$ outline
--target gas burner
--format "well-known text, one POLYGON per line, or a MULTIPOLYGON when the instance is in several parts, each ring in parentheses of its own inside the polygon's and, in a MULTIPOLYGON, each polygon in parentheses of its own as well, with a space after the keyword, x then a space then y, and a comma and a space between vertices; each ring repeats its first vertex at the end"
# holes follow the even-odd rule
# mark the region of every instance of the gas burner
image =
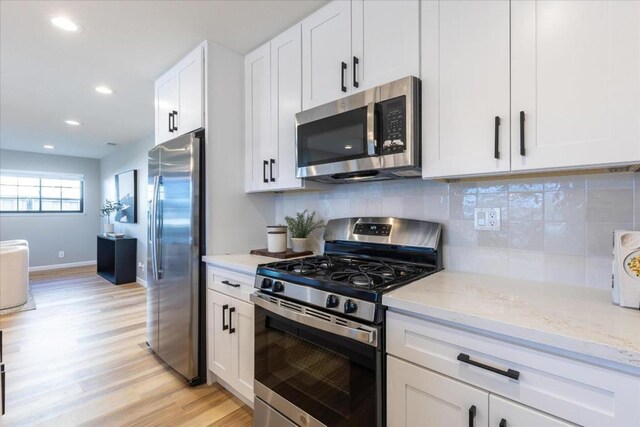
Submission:
POLYGON ((389 281, 389 279, 381 274, 370 272, 365 272, 351 268, 340 271, 333 272, 330 276, 330 280, 360 288, 372 289, 389 281))

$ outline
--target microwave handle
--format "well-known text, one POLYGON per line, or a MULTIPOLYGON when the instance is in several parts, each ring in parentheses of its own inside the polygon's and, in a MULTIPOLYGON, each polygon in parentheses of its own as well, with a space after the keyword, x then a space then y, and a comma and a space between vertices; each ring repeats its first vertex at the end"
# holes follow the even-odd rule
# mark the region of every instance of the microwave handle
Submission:
POLYGON ((370 156, 374 156, 378 154, 377 145, 376 135, 375 128, 376 130, 375 109, 375 103, 372 102, 367 105, 367 154, 370 156))

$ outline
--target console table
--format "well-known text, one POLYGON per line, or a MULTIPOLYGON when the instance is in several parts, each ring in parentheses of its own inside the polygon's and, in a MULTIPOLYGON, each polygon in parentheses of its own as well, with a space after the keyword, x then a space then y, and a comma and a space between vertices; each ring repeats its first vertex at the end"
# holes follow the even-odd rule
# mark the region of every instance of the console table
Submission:
POLYGON ((136 282, 137 243, 137 239, 129 237, 116 238, 98 235, 97 242, 97 274, 117 285, 128 283, 136 282))

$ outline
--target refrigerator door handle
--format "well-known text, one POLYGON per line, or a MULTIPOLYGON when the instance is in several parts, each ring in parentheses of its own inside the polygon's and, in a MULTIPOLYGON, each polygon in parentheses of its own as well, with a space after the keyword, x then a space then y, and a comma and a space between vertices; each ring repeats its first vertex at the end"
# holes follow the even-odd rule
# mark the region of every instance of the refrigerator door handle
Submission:
POLYGON ((162 268, 162 250, 163 216, 163 207, 161 206, 162 202, 160 198, 160 193, 162 185, 162 177, 160 174, 157 178, 156 202, 155 209, 156 222, 155 220, 156 231, 154 232, 156 253, 156 279, 160 280, 163 273, 162 268))
POLYGON ((156 257, 156 205, 157 183, 158 176, 153 177, 153 187, 151 199, 149 203, 148 220, 148 243, 150 248, 151 254, 151 266, 152 274, 153 278, 157 280, 156 257))

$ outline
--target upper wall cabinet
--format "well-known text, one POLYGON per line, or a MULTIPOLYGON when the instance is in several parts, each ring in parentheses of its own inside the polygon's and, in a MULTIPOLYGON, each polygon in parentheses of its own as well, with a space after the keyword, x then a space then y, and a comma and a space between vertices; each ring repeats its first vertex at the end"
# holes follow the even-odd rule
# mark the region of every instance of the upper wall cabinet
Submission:
POLYGON ((302 97, 301 71, 302 67, 301 34, 301 27, 299 23, 245 57, 245 141, 246 173, 245 192, 297 190, 319 188, 320 184, 296 178, 296 137, 295 114, 301 111, 302 97))
POLYGON ((199 46, 165 74, 155 81, 155 143, 159 144, 176 137, 202 127, 204 122, 204 106, 203 46, 199 46))
POLYGON ((364 90, 411 75, 420 76, 420 2, 415 0, 374 1, 366 0, 352 0, 351 33, 352 40, 351 87, 353 92, 364 90))
POLYGON ((348 73, 351 61, 351 2, 336 0, 302 21, 302 44, 303 64, 302 68, 303 82, 303 108, 307 109, 337 99, 350 92, 351 85, 349 81, 348 73))
POLYGON ((471 175, 505 172, 510 170, 510 157, 509 14, 509 2, 498 0, 473 2, 465 1, 431 1, 422 3, 422 15, 423 165, 423 178, 471 175))
POLYGON ((410 75, 419 76, 419 60, 420 4, 419 0, 397 1, 386 0, 374 1, 355 0, 351 1, 336 0, 302 21, 302 40, 303 110, 341 98, 346 95, 410 75))
POLYGON ((640 158, 640 1, 511 1, 512 131, 512 171, 637 162, 640 158))

